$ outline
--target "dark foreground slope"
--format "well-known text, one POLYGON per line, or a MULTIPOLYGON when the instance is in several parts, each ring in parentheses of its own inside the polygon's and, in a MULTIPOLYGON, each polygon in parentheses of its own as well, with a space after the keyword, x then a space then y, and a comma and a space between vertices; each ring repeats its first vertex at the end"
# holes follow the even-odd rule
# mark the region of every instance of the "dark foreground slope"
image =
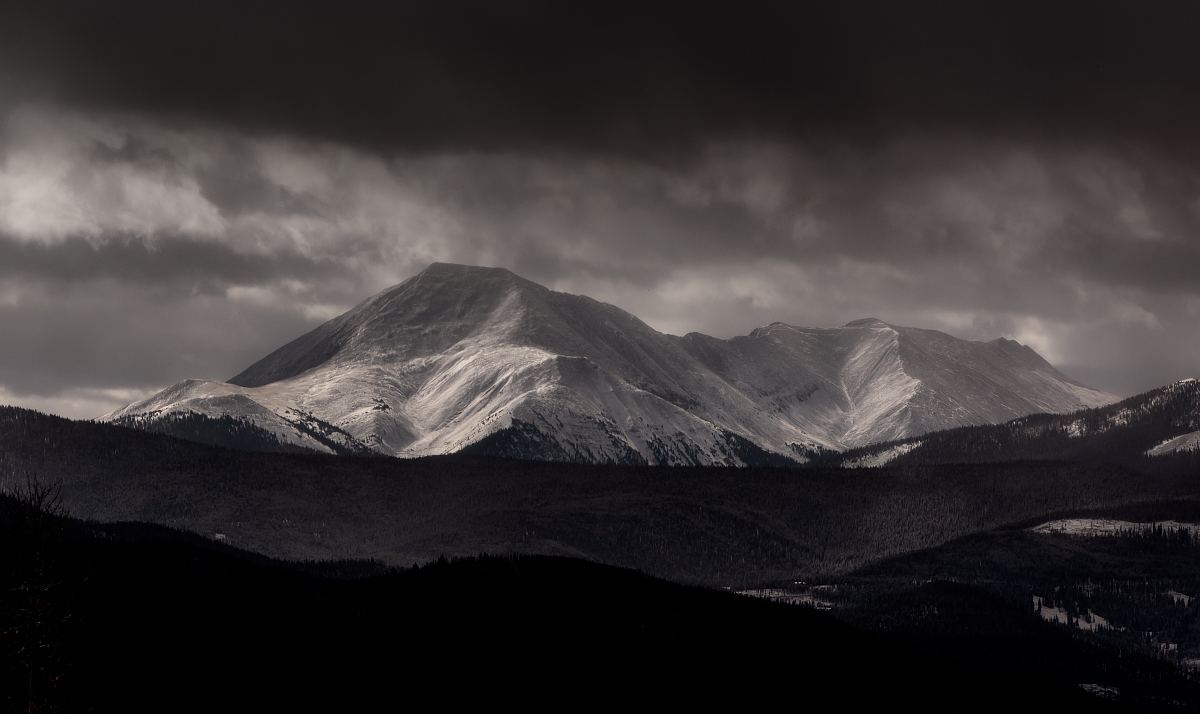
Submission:
POLYGON ((913 466, 873 470, 669 468, 563 465, 456 456, 413 460, 252 453, 215 448, 107 425, 69 421, 18 409, 0 409, 0 481, 33 473, 46 483, 62 482, 64 502, 74 515, 100 521, 145 520, 213 536, 223 534, 232 545, 287 559, 375 558, 396 566, 482 552, 564 555, 632 568, 677 581, 736 587, 766 581, 845 571, 881 557, 936 545, 952 538, 1057 511, 1197 494, 1200 485, 1192 472, 1145 472, 1096 464, 1044 463, 913 466))
POLYGON ((46 483, 62 482, 65 502, 74 515, 103 521, 128 520, 151 521, 210 535, 221 533, 234 545, 289 559, 374 558, 398 565, 482 552, 559 554, 630 567, 671 579, 725 586, 848 569, 879 557, 935 545, 955 537, 1058 511, 1196 494, 1200 487, 1192 471, 1143 473, 1126 467, 1048 463, 912 466, 856 472, 837 469, 693 469, 565 465, 462 457, 405 460, 252 453, 214 448, 112 426, 64 420, 23 410, 0 409, 0 479, 35 474, 46 483))
POLYGON ((313 568, 267 560, 193 536, 151 526, 87 524, 48 516, 7 498, 0 498, 0 630, 0 681, 6 711, 360 711, 455 705, 468 702, 569 707, 607 703, 621 706, 728 702, 743 707, 772 701, 809 709, 881 707, 947 711, 1107 708, 1070 682, 1031 674, 1019 666, 994 668, 913 650, 902 640, 867 633, 810 610, 659 581, 630 571, 558 558, 479 558, 356 578, 345 576, 372 569, 359 563, 313 568))
POLYGON ((1087 686, 1094 693, 1136 706, 1155 704, 1195 711, 1200 673, 1200 507, 1197 501, 1166 501, 1119 508, 1065 513, 1052 519, 970 535, 930 549, 883 560, 857 571, 817 582, 784 582, 755 592, 778 601, 815 601, 839 618, 870 631, 889 633, 919 651, 971 662, 982 668, 1025 672, 1087 686))

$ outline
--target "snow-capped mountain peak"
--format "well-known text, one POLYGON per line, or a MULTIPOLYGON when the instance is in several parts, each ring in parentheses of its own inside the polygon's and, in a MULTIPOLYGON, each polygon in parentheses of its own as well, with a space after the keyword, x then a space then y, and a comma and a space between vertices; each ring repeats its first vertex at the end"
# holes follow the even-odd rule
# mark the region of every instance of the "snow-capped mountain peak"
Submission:
POLYGON ((847 323, 842 327, 849 328, 879 328, 894 329, 893 326, 877 318, 871 317, 853 320, 847 323))
POLYGON ((965 424, 995 422, 1037 411, 1063 411, 1110 402, 1111 396, 1072 382, 1027 348, 1008 342, 969 342, 935 331, 893 326, 871 317, 839 328, 803 328, 777 322, 728 341, 694 333, 681 337, 660 333, 624 310, 585 297, 556 292, 502 269, 435 263, 411 278, 380 293, 263 358, 226 382, 186 381, 109 416, 133 424, 181 413, 239 417, 290 443, 326 450, 366 449, 402 457, 470 450, 514 456, 590 461, 723 464, 768 463, 965 424))

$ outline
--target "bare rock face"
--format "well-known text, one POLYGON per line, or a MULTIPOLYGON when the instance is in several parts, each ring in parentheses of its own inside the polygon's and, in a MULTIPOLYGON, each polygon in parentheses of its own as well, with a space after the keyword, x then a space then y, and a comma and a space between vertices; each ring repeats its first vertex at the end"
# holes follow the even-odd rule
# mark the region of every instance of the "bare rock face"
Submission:
POLYGON ((1072 381, 1027 347, 1008 340, 969 342, 935 331, 893 326, 875 319, 859 320, 838 328, 800 328, 778 322, 727 341, 695 333, 680 337, 660 333, 624 310, 584 297, 555 292, 502 269, 436 264, 273 352, 226 382, 186 381, 107 416, 133 426, 181 413, 237 418, 268 432, 282 442, 321 451, 369 451, 406 457, 469 451, 518 457, 593 462, 735 465, 782 463, 825 450, 839 450, 964 425, 994 423, 1037 412, 1065 412, 1111 403, 1115 398, 1072 381))

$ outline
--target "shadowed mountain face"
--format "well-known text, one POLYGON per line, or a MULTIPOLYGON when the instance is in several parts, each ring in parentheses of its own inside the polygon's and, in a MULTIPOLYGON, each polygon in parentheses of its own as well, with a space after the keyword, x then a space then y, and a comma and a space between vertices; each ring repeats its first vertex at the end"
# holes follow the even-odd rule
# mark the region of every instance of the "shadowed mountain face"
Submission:
POLYGON ((108 419, 143 426, 185 413, 244 421, 282 443, 322 451, 371 451, 403 457, 468 451, 527 458, 591 462, 741 465, 803 460, 814 453, 864 445, 961 425, 994 423, 1037 412, 1064 412, 1109 403, 1113 397, 1071 381, 1030 349, 1010 341, 970 342, 933 331, 892 326, 877 320, 859 320, 837 329, 803 328, 777 323, 727 341, 695 333, 680 337, 659 333, 629 313, 586 297, 555 292, 501 269, 436 264, 277 350, 226 382, 187 381, 109 415, 108 419))

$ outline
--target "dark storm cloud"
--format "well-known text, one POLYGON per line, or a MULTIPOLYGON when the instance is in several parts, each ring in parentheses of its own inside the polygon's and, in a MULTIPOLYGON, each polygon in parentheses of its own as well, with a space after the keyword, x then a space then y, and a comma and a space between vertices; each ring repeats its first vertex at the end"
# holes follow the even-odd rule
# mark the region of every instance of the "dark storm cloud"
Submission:
POLYGON ((505 266, 546 285, 616 303, 665 331, 735 335, 772 321, 829 326, 870 315, 974 338, 1015 337, 1098 386, 1129 394, 1200 370, 1200 142, 1200 81, 1190 49, 1200 32, 1200 5, 1168 2, 930 2, 744 3, 710 9, 699 3, 513 3, 49 2, 0 12, 0 399, 89 417, 184 377, 226 377, 298 334, 436 260, 505 266))
POLYGON ((47 0, 5 10, 0 17, 0 59, 13 84, 90 107, 201 119, 241 128, 313 136, 380 150, 487 148, 549 148, 643 153, 694 148, 716 137, 747 133, 786 138, 821 129, 878 139, 915 128, 1023 131, 1050 138, 1091 133, 1165 142, 1192 141, 1200 110, 1200 81, 1191 52, 1200 29, 1200 6, 1164 0, 951 2, 889 1, 686 3, 443 0, 411 3, 245 1, 190 2, 47 0))
POLYGON ((340 277, 345 268, 292 252, 279 251, 271 254, 238 252, 226 244, 175 235, 150 242, 141 237, 106 235, 103 240, 67 239, 54 245, 20 242, 0 234, 0 279, 17 278, 75 282, 102 280, 138 283, 145 286, 162 285, 182 285, 192 292, 219 292, 231 285, 246 285, 288 280, 314 281, 340 277))

